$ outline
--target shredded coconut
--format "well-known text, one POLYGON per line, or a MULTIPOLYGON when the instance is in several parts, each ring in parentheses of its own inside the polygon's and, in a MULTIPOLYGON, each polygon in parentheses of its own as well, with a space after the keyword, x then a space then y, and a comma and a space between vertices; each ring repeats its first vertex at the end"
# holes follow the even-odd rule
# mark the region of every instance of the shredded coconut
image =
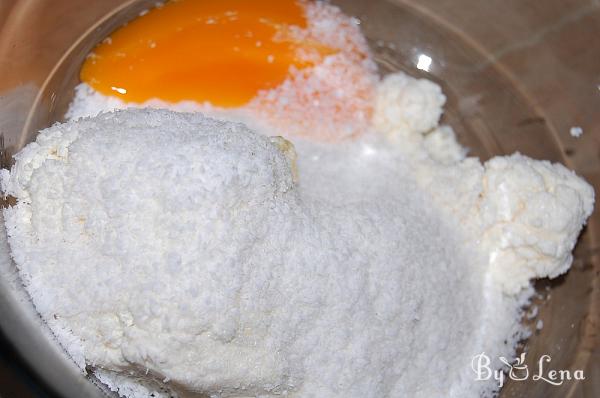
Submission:
POLYGON ((175 393, 199 391, 221 397, 287 394, 291 396, 368 397, 409 395, 427 397, 445 393, 449 380, 468 385, 467 368, 454 365, 469 362, 485 306, 482 300, 484 282, 483 261, 455 237, 456 226, 448 225, 392 153, 385 153, 385 143, 375 140, 337 150, 300 141, 299 184, 294 183, 290 156, 281 151, 282 145, 234 123, 216 121, 199 115, 132 109, 54 126, 45 130, 16 157, 16 165, 2 176, 3 192, 15 196, 19 204, 4 211, 12 253, 35 304, 42 316, 71 331, 79 345, 64 345, 71 352, 84 352, 85 363, 96 369, 101 380, 114 380, 121 394, 131 393, 131 382, 118 379, 123 374, 146 380, 146 392, 162 384, 175 393), (426 387, 420 383, 425 376, 431 380, 426 387), (303 156, 304 149, 320 158, 303 156), (435 377, 441 372, 449 378, 435 377))
MULTIPOLYGON (((589 187, 570 172, 545 162, 536 162, 518 155, 494 159, 484 167, 475 159, 442 152, 428 159, 437 146, 405 153, 406 147, 381 135, 365 135, 362 139, 334 145, 297 140, 297 159, 291 143, 258 135, 239 124, 212 120, 199 115, 131 109, 51 127, 17 155, 15 167, 2 175, 2 191, 16 197, 19 204, 4 211, 12 254, 36 306, 67 351, 123 396, 170 395, 199 391, 216 397, 274 395, 350 397, 407 396, 478 396, 495 390, 494 382, 474 382, 469 365, 472 356, 484 350, 494 358, 513 354, 515 343, 529 334, 519 323, 520 309, 532 294, 527 278, 556 275, 569 265, 571 245, 594 199, 589 187), (538 223, 536 213, 522 210, 517 219, 507 213, 507 194, 513 195, 520 175, 529 180, 533 169, 546 181, 541 189, 530 183, 530 192, 553 192, 543 198, 555 216, 538 223), (521 220, 532 227, 527 236, 544 233, 544 240, 527 242, 550 257, 528 265, 518 248, 513 263, 493 262, 498 243, 515 242, 521 220), (479 228, 493 229, 496 222, 505 225, 482 244, 470 235, 479 228), (466 229, 459 225, 461 215, 476 218, 466 229), (549 235, 559 245, 551 249, 541 245, 549 235), (460 186, 446 204, 439 197, 460 186), (413 163, 415 154, 431 162, 413 163), (421 169, 429 169, 429 185, 424 175, 421 169), (509 166, 514 172, 498 172, 509 166)), ((518 188, 519 210, 539 199, 518 188)), ((449 139, 452 130, 438 129, 438 133, 449 139)))

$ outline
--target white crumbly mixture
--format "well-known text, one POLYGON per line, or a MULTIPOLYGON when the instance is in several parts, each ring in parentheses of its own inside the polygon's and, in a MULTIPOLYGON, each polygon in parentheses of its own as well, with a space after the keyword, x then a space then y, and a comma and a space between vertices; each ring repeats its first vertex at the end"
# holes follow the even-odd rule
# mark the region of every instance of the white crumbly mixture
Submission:
POLYGON ((437 125, 445 98, 436 84, 396 73, 380 82, 374 119, 375 132, 342 144, 318 144, 296 139, 297 166, 286 142, 256 134, 240 124, 212 120, 200 115, 146 110, 129 110, 57 125, 42 131, 36 141, 17 154, 15 166, 2 174, 2 191, 16 197, 19 204, 4 211, 12 254, 35 305, 67 351, 82 368, 89 364, 99 378, 126 397, 171 394, 188 397, 200 392, 216 397, 290 396, 295 397, 476 397, 494 392, 495 382, 474 382, 470 364, 472 355, 485 351, 492 358, 512 354, 516 341, 527 333, 519 324, 520 307, 530 293, 530 278, 559 275, 569 268, 573 244, 593 205, 593 188, 563 167, 517 155, 495 158, 483 165, 476 158, 466 158, 450 127, 437 125))
MULTIPOLYGON (((17 198, 17 205, 3 210, 11 253, 34 304, 72 359, 123 396, 238 397, 352 398, 407 397, 475 397, 492 395, 497 388, 496 381, 475 381, 471 366, 472 356, 486 351, 496 369, 503 367, 498 357, 513 355, 516 342, 529 332, 520 324, 521 308, 532 294, 531 279, 556 276, 569 270, 573 246, 594 205, 593 188, 563 166, 518 155, 494 158, 484 164, 466 155, 449 126, 438 125, 446 98, 437 84, 396 72, 377 84, 372 130, 359 137, 333 144, 311 142, 292 133, 308 129, 298 124, 283 130, 274 118, 274 134, 259 120, 247 120, 257 131, 231 121, 218 121, 201 115, 152 110, 128 110, 75 120, 128 105, 80 85, 68 116, 74 120, 41 131, 35 142, 21 150, 11 171, 2 170, 2 191, 17 198), (269 135, 284 135, 291 143, 269 135)), ((228 120, 241 117, 194 103, 167 104, 153 100, 143 105, 195 112, 201 110, 228 120)), ((324 119, 337 104, 328 102, 308 123, 324 119)), ((353 135, 366 116, 360 115, 341 135, 353 135)), ((329 133, 344 125, 337 120, 324 127, 329 133)), ((351 42, 365 45, 356 27, 351 42)), ((289 113, 300 120, 305 118, 301 107, 289 113)), ((316 24, 315 33, 328 26, 316 24)), ((273 106, 283 106, 277 97, 273 106)))
POLYGON ((198 115, 145 110, 113 113, 49 128, 19 154, 14 168, 3 176, 3 189, 18 198, 18 205, 4 211, 12 253, 38 310, 55 327, 64 327, 79 339, 66 347, 80 362, 109 371, 168 381, 167 386, 182 395, 194 390, 221 396, 271 396, 279 392, 298 397, 430 396, 444 394, 449 382, 436 376, 441 373, 462 384, 468 375, 456 363, 468 364, 485 307, 482 301, 485 261, 471 261, 478 256, 453 236, 457 226, 446 223, 426 195, 418 189, 399 157, 372 143, 370 149, 383 152, 382 157, 358 152, 354 145, 345 152, 322 149, 320 163, 300 155, 298 184, 294 183, 290 161, 280 149, 282 145, 236 124, 216 121, 198 115), (321 164, 326 168, 320 173, 313 169, 321 164), (348 168, 341 173, 330 166, 348 168), (433 381, 422 387, 424 377, 433 381))
POLYGON ((489 271, 507 293, 513 294, 528 286, 531 279, 546 277, 553 278, 567 271, 572 261, 572 252, 581 228, 593 210, 594 192, 590 185, 560 164, 534 160, 519 154, 503 157, 496 157, 483 164, 476 158, 465 158, 465 152, 456 141, 454 135, 448 126, 437 127, 437 122, 445 99, 438 85, 423 79, 415 79, 404 74, 387 76, 380 84, 374 120, 377 129, 409 147, 407 151, 413 160, 420 185, 432 194, 437 203, 452 213, 489 256, 489 271), (418 114, 423 114, 423 122, 416 122, 418 114))

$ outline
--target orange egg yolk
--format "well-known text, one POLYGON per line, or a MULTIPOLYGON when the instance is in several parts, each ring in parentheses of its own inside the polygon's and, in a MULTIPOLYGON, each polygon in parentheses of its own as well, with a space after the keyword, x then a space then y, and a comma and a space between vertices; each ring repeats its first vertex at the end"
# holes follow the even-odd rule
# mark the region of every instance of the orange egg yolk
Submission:
POLYGON ((278 86, 286 79, 291 66, 302 68, 310 65, 298 57, 300 48, 308 48, 324 54, 330 51, 316 43, 304 43, 294 40, 290 32, 290 26, 305 28, 307 23, 302 2, 293 0, 173 0, 148 12, 119 29, 94 49, 83 65, 80 76, 83 81, 102 94, 116 96, 127 102, 140 103, 156 98, 171 103, 187 100, 224 107, 234 107, 246 104, 261 90, 267 90, 278 86))

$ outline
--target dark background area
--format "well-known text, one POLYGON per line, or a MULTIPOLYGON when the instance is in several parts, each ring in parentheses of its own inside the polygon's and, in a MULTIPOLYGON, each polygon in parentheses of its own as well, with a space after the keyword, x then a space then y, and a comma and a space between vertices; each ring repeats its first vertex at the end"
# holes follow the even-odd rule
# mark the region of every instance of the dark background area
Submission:
POLYGON ((54 395, 49 393, 41 384, 21 359, 18 354, 0 332, 0 398, 58 398, 54 395))

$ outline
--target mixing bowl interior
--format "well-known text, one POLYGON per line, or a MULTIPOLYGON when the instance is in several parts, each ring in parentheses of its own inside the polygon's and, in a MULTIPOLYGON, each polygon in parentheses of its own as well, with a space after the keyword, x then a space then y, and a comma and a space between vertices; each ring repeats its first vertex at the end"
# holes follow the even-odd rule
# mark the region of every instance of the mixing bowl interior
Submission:
MULTIPOLYGON (((498 57, 470 35, 457 17, 445 19, 440 13, 442 7, 427 7, 436 2, 371 1, 339 0, 335 2, 347 13, 358 17, 369 41, 382 74, 402 70, 414 75, 426 77, 441 84, 448 98, 444 121, 454 127, 461 143, 470 149, 470 154, 484 159, 517 151, 533 157, 561 162, 575 169, 594 183, 600 163, 595 157, 590 165, 588 152, 573 143, 562 129, 565 122, 562 113, 551 113, 554 102, 546 105, 540 102, 530 80, 520 79, 502 57, 498 57)), ((599 217, 595 213, 576 250, 573 268, 568 274, 553 281, 539 281, 536 286, 539 293, 535 303, 540 307, 539 317, 545 326, 526 342, 529 365, 535 367, 535 360, 544 354, 551 355, 554 369, 584 369, 588 365, 593 345, 593 323, 598 313, 597 264, 594 254, 596 225, 599 217)), ((137 15, 144 9, 153 5, 155 1, 112 1, 112 5, 74 12, 70 18, 93 14, 98 19, 77 41, 67 40, 55 46, 63 55, 51 71, 44 69, 45 80, 32 103, 27 104, 28 116, 4 132, 3 163, 7 165, 12 154, 34 139, 37 131, 63 119, 78 79, 80 65, 94 45, 116 28, 137 15)), ((49 337, 41 332, 40 322, 31 303, 22 297, 14 299, 21 289, 16 281, 12 286, 2 286, 2 308, 10 321, 2 324, 3 329, 35 369, 56 389, 69 396, 85 391, 89 395, 100 391, 95 387, 89 387, 58 351, 48 347, 49 337), (67 386, 64 377, 71 381, 76 388, 67 386), (47 369, 51 363, 57 363, 52 372, 47 369), (29 331, 18 337, 21 330, 29 331)), ((542 383, 524 382, 508 382, 501 396, 527 396, 564 397, 584 390, 573 381, 557 387, 542 383)), ((556 65, 544 65, 544 73, 551 74, 556 65)), ((514 3, 512 19, 521 11, 514 3)), ((34 44, 40 47, 43 38, 34 44)))

